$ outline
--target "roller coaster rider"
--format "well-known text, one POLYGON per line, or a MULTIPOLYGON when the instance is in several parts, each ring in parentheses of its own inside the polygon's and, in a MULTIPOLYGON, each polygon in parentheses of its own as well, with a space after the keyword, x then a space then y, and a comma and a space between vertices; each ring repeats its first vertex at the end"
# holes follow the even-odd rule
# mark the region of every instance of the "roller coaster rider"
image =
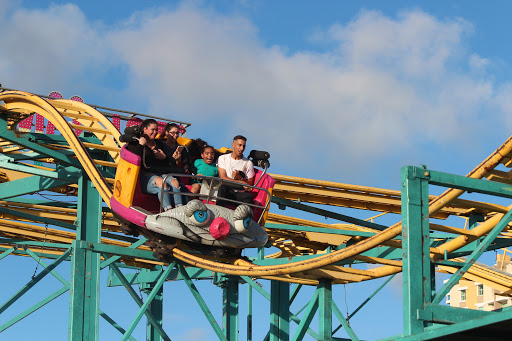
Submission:
MULTIPOLYGON (((218 196, 244 203, 253 204, 253 195, 249 192, 253 189, 244 185, 253 185, 255 173, 253 163, 243 156, 245 149, 247 140, 244 136, 238 135, 233 138, 232 147, 232 153, 221 155, 218 159, 218 166, 219 178, 240 183, 237 188, 232 187, 232 185, 225 183, 220 186, 218 192, 218 196)), ((221 200, 217 200, 217 204, 223 206, 232 204, 221 200)))
MULTIPOLYGON (((168 158, 164 151, 164 147, 163 142, 155 139, 158 133, 158 123, 153 119, 145 119, 140 126, 140 131, 141 135, 137 141, 133 141, 128 144, 127 149, 131 152, 141 156, 142 160, 142 165, 140 177, 141 190, 149 194, 157 194, 164 210, 165 211, 172 208, 171 195, 168 191, 162 194, 162 189, 164 174, 171 173, 182 173, 183 169, 179 168, 174 164, 170 163, 168 158)), ((174 202, 176 207, 183 205, 183 201, 182 196, 176 193, 180 193, 180 185, 177 179, 169 176, 166 180, 165 189, 171 189, 174 193, 174 202)))
POLYGON ((191 171, 192 164, 188 150, 178 143, 177 139, 180 133, 178 124, 173 123, 167 123, 164 128, 160 137, 160 138, 164 143, 164 152, 166 153, 170 163, 188 173, 191 171))

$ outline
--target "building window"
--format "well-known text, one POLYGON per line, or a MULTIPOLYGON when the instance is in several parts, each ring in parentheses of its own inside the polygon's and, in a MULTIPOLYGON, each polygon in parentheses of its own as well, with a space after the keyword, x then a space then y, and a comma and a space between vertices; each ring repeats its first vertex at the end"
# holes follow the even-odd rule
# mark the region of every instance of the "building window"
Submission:
POLYGON ((466 301, 466 290, 460 290, 460 300, 461 302, 466 301))
POLYGON ((502 308, 503 308, 507 307, 508 303, 507 301, 506 301, 502 303, 502 308))
POLYGON ((484 292, 483 284, 479 284, 477 287, 477 295, 479 296, 483 296, 484 292))
POLYGON ((484 307, 483 306, 479 306, 478 305, 477 310, 484 310, 484 307))
POLYGON ((447 294, 446 297, 446 303, 449 303, 450 301, 450 294, 447 294))

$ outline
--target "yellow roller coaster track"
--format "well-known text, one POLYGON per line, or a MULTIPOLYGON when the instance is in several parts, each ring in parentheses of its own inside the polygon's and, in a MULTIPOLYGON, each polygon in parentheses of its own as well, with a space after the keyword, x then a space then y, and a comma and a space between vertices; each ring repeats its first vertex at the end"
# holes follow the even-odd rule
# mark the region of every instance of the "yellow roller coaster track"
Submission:
MULTIPOLYGON (((400 235, 402 227, 400 222, 382 231, 351 224, 328 224, 270 213, 267 221, 277 227, 281 224, 323 228, 327 233, 307 232, 276 228, 268 229, 270 242, 280 251, 266 257, 286 260, 283 264, 260 266, 243 259, 216 259, 191 253, 184 248, 178 247, 173 250, 174 257, 190 265, 217 272, 229 274, 266 278, 306 284, 317 284, 319 278, 329 278, 335 283, 359 282, 390 275, 401 271, 402 263, 399 259, 387 259, 361 255, 366 251, 380 246, 401 247, 400 235), (335 264, 348 259, 377 265, 364 270, 335 264), (340 231, 361 231, 375 233, 366 238, 340 234, 328 234, 333 229, 340 231), (350 246, 330 252, 329 246, 336 246, 349 241, 350 246), (294 261, 294 256, 313 255, 302 260, 294 261)), ((121 146, 120 133, 108 118, 87 104, 69 100, 46 100, 30 93, 18 91, 0 91, 0 113, 8 116, 8 129, 23 134, 18 128, 19 122, 35 113, 41 115, 58 130, 67 144, 43 144, 48 149, 71 151, 92 181, 106 204, 110 206, 112 179, 104 177, 98 167, 116 167, 121 146), (74 129, 86 131, 96 136, 101 143, 86 143, 75 135, 74 129), (113 161, 94 160, 88 151, 99 150, 108 152, 113 161)), ((377 213, 400 213, 400 191, 361 186, 272 174, 276 181, 273 195, 280 198, 310 203, 372 211, 377 213)), ((431 217, 445 219, 451 216, 467 217, 475 213, 485 216, 485 221, 472 229, 436 224, 430 224, 432 230, 451 233, 459 236, 430 249, 432 258, 440 258, 446 252, 452 252, 487 234, 512 206, 506 207, 497 204, 459 199, 463 190, 449 189, 441 195, 430 197, 429 213, 431 217)), ((75 233, 38 226, 37 221, 24 218, 22 213, 73 223, 76 219, 76 209, 1 200, 0 207, 8 208, 12 214, 0 213, 0 235, 12 238, 70 244, 74 239, 75 233)), ((510 183, 510 173, 494 169, 501 164, 510 169, 512 165, 512 136, 466 176, 478 179, 484 178, 510 183)), ((512 278, 487 268, 475 266, 464 277, 481 280, 501 291, 512 290, 512 278)), ((5 140, 0 140, 0 155, 9 156, 33 152, 5 140)), ((0 182, 29 178, 32 174, 0 167, 0 182)), ((103 230, 119 232, 119 226, 110 212, 103 215, 103 230)), ((158 262, 139 259, 123 259, 125 263, 145 267, 151 267, 158 262)), ((102 243, 128 247, 131 243, 113 238, 103 238, 102 243)), ((72 194, 78 185, 72 183, 54 191, 72 194)), ((57 169, 25 162, 25 166, 49 171, 57 169)), ((452 272, 453 268, 444 265, 440 271, 452 272)), ((508 229, 502 233, 502 237, 511 238, 508 229)), ((39 159, 48 163, 57 162, 51 158, 39 159)), ((63 250, 56 249, 49 251, 58 254, 63 250)))

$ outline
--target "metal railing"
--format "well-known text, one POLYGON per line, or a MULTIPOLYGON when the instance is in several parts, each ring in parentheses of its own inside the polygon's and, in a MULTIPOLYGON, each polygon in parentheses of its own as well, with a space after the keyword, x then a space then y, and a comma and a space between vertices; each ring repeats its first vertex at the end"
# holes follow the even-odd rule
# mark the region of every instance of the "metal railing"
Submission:
MULTIPOLYGON (((100 106, 95 104, 87 103, 83 103, 97 110, 105 116, 112 118, 114 114, 118 114, 119 118, 127 121, 137 116, 141 116, 147 118, 151 118, 164 121, 169 121, 184 125, 186 129, 191 126, 190 122, 181 121, 163 117, 136 112, 125 110, 100 106), (123 114, 129 114, 127 115, 121 115, 123 114)), ((0 92, 5 91, 23 91, 15 89, 3 87, 0 84, 0 92)), ((48 99, 52 99, 50 96, 32 93, 34 95, 43 98, 48 99)))
MULTIPOLYGON (((208 185, 208 194, 201 193, 181 192, 175 192, 168 189, 166 190, 164 185, 162 187, 161 197, 166 193, 185 196, 195 199, 203 200, 207 203, 211 203, 215 202, 219 199, 223 201, 231 203, 237 206, 241 204, 256 208, 262 209, 263 211, 257 222, 259 225, 266 211, 267 211, 271 201, 271 194, 267 189, 254 185, 242 185, 238 182, 231 180, 222 179, 217 177, 176 173, 171 173, 163 175, 163 185, 169 177, 176 178, 179 182, 179 178, 189 178, 199 180, 202 182, 201 186, 208 185), (231 187, 240 190, 245 190, 245 188, 250 188, 254 190, 262 191, 266 192, 267 196, 266 205, 251 204, 223 197, 217 196, 215 189, 218 189, 222 185, 231 187)), ((163 207, 162 200, 160 204, 160 214, 163 210, 163 207)), ((261 179, 261 176, 258 180, 258 183, 261 179)))

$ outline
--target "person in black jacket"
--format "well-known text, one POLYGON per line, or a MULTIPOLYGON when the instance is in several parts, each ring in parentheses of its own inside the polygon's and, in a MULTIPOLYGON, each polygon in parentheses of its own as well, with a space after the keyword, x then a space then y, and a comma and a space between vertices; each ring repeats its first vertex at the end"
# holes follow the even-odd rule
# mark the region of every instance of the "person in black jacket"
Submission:
POLYGON ((165 125, 160 138, 164 143, 164 151, 169 159, 169 163, 173 164, 177 167, 182 169, 184 173, 185 172, 191 172, 191 163, 190 156, 187 149, 183 146, 176 141, 179 136, 179 126, 174 123, 169 123, 165 125))
MULTIPOLYGON (((130 143, 127 147, 128 150, 142 157, 142 163, 140 179, 142 191, 149 194, 157 194, 164 210, 172 209, 171 194, 167 192, 162 194, 163 179, 167 173, 181 173, 183 170, 177 167, 176 164, 170 164, 169 159, 165 153, 163 143, 156 139, 158 132, 158 123, 153 119, 146 119, 141 124, 141 132, 142 136, 138 138, 138 143, 130 143)), ((176 207, 183 205, 183 200, 180 194, 180 185, 177 179, 173 177, 167 177, 165 185, 165 189, 171 189, 174 193, 174 202, 176 207)))

